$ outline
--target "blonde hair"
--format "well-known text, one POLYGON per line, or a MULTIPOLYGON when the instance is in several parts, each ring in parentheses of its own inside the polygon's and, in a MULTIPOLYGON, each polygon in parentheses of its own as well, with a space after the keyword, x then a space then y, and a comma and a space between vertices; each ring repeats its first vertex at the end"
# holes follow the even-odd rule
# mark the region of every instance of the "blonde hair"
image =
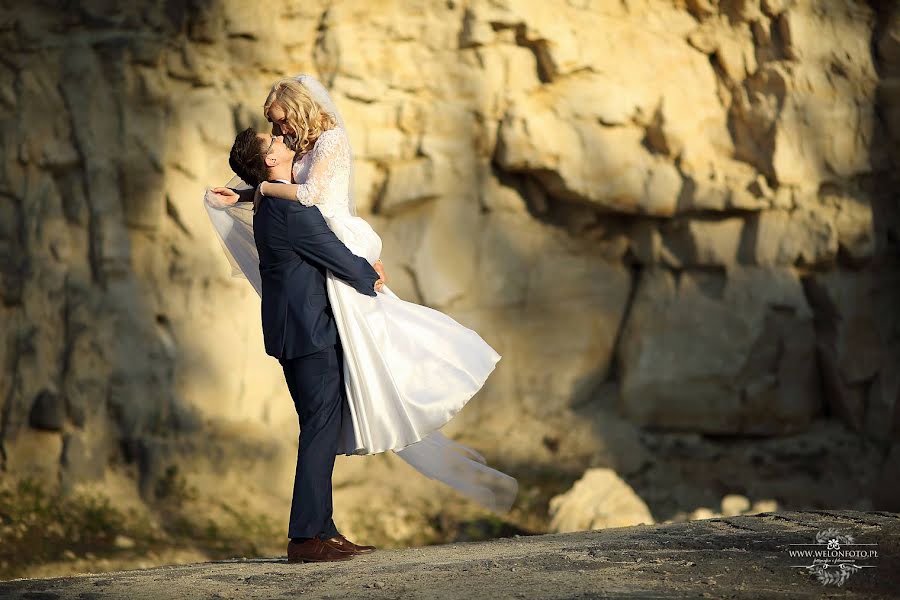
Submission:
POLYGON ((337 124, 335 117, 324 110, 320 104, 316 102, 305 87, 293 78, 283 78, 274 83, 264 105, 264 112, 267 116, 272 105, 276 103, 284 110, 287 123, 295 133, 297 137, 295 151, 301 155, 306 154, 313 146, 318 138, 324 131, 335 128, 337 124))

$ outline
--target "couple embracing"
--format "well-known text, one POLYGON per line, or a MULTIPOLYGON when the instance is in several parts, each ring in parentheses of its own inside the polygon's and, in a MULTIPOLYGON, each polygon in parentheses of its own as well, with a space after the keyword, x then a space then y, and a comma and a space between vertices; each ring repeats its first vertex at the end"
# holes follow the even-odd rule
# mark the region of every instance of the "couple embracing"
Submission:
POLYGON ((483 385, 501 357, 477 334, 441 312, 399 299, 385 284, 385 272, 380 260, 381 240, 365 220, 355 215, 352 187, 352 156, 348 137, 339 112, 322 84, 309 75, 276 81, 263 107, 268 121, 272 123, 271 134, 247 129, 236 137, 228 163, 242 181, 232 187, 213 188, 206 195, 206 208, 233 265, 251 282, 262 299, 262 322, 266 353, 279 359, 299 418, 300 439, 288 530, 288 561, 293 562, 337 561, 374 551, 374 547, 356 545, 340 534, 332 519, 332 475, 336 454, 363 455, 392 451, 426 476, 440 480, 493 511, 508 511, 517 493, 517 480, 487 466, 482 455, 443 436, 439 431, 483 385))

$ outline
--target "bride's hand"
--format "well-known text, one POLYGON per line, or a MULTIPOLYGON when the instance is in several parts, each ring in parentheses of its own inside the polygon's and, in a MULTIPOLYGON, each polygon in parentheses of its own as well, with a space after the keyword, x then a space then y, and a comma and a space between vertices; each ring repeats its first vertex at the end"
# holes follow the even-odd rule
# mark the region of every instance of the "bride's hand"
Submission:
POLYGON ((374 270, 378 273, 380 279, 385 283, 388 281, 381 259, 377 259, 373 265, 374 270))
POLYGON ((209 190, 209 193, 213 201, 218 203, 222 206, 229 206, 235 204, 239 199, 239 195, 232 189, 225 187, 216 187, 209 190))

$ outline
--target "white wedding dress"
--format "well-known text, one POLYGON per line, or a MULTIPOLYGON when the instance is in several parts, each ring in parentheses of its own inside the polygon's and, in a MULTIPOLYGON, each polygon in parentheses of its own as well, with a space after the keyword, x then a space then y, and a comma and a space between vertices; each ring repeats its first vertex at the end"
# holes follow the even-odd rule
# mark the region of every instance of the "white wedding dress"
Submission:
MULTIPOLYGON (((376 297, 365 296, 328 271, 327 292, 344 351, 347 398, 339 454, 370 454, 402 449, 422 439, 448 422, 484 384, 500 357, 479 335, 441 312, 400 299, 386 285, 376 297)), ((318 208, 332 231, 355 254, 373 263, 380 257, 382 240, 364 219, 350 214, 348 204, 351 158, 346 132, 338 126, 321 134, 311 151, 293 165, 293 181, 299 183, 297 198, 302 204, 318 208)))
MULTIPOLYGON (((438 311, 399 299, 386 285, 375 297, 365 296, 328 272, 327 291, 344 352, 346 398, 337 453, 350 455, 373 454, 391 450, 425 476, 441 481, 498 514, 510 510, 519 486, 514 478, 488 466, 481 454, 444 436, 438 430, 450 420, 483 385, 501 357, 478 334, 438 311)), ((373 263, 380 256, 382 241, 366 221, 352 214, 352 157, 346 132, 342 126, 322 133, 311 151, 293 164, 293 180, 299 184, 297 200, 320 210, 331 230, 351 251, 373 263)), ((207 192, 204 203, 236 273, 247 277, 261 296, 259 265, 252 227, 252 209, 249 202, 224 207, 207 192)), ((306 75, 299 78, 332 113, 338 113, 320 83, 306 75)))

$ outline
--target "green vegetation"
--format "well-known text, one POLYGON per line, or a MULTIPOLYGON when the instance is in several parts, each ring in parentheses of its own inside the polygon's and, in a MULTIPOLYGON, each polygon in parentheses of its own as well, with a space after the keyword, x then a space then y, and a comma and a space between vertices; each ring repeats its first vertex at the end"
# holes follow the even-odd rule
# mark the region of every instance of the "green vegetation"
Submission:
POLYGON ((108 499, 99 495, 79 494, 63 497, 48 492, 38 483, 30 479, 23 479, 11 486, 0 487, 0 576, 7 578, 14 576, 22 563, 33 564, 63 559, 65 552, 84 553, 98 548, 113 547, 116 536, 125 532, 128 516, 110 505, 108 499))
POLYGON ((152 506, 152 519, 133 510, 123 511, 112 505, 108 497, 98 493, 61 494, 58 490, 48 490, 36 481, 29 479, 0 484, 0 580, 21 576, 27 566, 82 557, 93 558, 121 558, 139 556, 169 548, 194 548, 214 560, 239 556, 252 557, 279 553, 283 532, 267 516, 250 513, 246 506, 220 503, 203 511, 189 510, 198 497, 197 490, 188 484, 176 470, 169 470, 155 490, 157 499, 152 506), (202 519, 191 518, 192 514, 205 514, 202 519), (279 542, 278 549, 264 545, 279 542))
MULTIPOLYGON (((257 557, 284 554, 284 525, 240 502, 210 500, 175 467, 171 466, 157 480, 152 489, 147 511, 124 510, 114 505, 107 496, 99 492, 63 494, 58 489, 48 489, 31 479, 0 482, 0 580, 21 576, 33 565, 82 559, 90 563, 106 559, 116 564, 131 564, 174 550, 192 550, 211 560, 238 557, 257 557)), ((355 535, 382 548, 420 546, 460 541, 473 541, 545 532, 547 523, 547 505, 550 498, 571 486, 572 476, 560 473, 536 473, 519 477, 520 493, 510 514, 498 517, 460 498, 457 503, 443 499, 411 512, 360 511, 347 527, 355 535)))

